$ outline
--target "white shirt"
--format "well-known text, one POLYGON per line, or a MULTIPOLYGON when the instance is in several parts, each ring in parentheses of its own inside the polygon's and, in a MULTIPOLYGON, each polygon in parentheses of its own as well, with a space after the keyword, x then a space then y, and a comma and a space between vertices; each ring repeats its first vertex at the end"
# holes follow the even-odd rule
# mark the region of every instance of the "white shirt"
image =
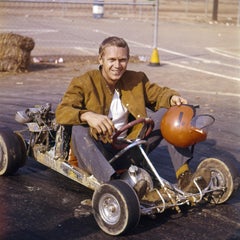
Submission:
MULTIPOLYGON (((119 130, 120 128, 128 123, 128 116, 129 114, 127 109, 122 103, 120 97, 120 93, 116 90, 115 90, 112 101, 110 106, 110 110, 108 116, 113 122, 116 129, 119 130)), ((126 136, 126 132, 124 132, 119 136, 122 137, 126 136)))

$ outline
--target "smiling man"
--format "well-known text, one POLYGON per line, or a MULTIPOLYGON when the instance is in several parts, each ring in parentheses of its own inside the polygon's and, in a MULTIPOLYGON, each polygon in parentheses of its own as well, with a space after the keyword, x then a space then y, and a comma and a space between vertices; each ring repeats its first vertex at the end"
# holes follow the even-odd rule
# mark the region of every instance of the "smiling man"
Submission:
MULTIPOLYGON (((74 78, 68 88, 56 110, 56 119, 59 124, 72 126, 72 135, 71 144, 73 152, 78 161, 78 166, 91 174, 100 182, 108 182, 115 174, 118 166, 113 166, 108 162, 118 151, 111 146, 111 137, 115 131, 119 129, 127 123, 135 119, 149 117, 153 119, 155 126, 152 132, 148 137, 149 147, 149 152, 156 148, 163 138, 159 129, 160 122, 167 108, 176 105, 186 104, 187 100, 181 97, 179 93, 167 87, 163 87, 151 82, 143 72, 139 72, 127 70, 128 61, 130 56, 128 44, 121 38, 113 36, 105 39, 101 44, 99 48, 99 69, 90 71, 81 76, 74 78)), ((176 172, 176 176, 181 184, 180 188, 184 190, 193 191, 194 186, 192 180, 195 176, 190 173, 188 166, 188 162, 192 157, 192 153, 191 148, 179 148, 167 143, 171 159, 176 172)), ((141 126, 136 126, 129 132, 123 132, 120 137, 128 140, 135 139, 141 131, 141 126)))

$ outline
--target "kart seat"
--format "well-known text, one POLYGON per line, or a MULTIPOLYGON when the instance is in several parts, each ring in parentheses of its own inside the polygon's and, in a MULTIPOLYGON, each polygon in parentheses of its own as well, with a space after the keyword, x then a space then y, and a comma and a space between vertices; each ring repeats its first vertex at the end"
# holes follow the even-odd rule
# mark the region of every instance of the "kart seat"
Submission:
POLYGON ((59 125, 57 131, 56 135, 55 154, 55 158, 57 159, 61 158, 64 159, 72 165, 74 166, 78 166, 78 162, 71 149, 71 134, 72 128, 71 126, 63 125, 59 125))
POLYGON ((56 159, 61 158, 66 159, 64 160, 68 159, 70 147, 71 133, 71 126, 60 125, 59 124, 56 132, 55 143, 55 157, 56 159))

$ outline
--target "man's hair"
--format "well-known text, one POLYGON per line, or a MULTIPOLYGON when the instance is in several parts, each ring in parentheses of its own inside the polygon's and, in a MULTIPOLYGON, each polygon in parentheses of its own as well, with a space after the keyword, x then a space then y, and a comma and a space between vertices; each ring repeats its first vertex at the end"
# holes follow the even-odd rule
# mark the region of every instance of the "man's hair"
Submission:
POLYGON ((129 47, 126 41, 122 38, 117 37, 115 36, 111 36, 113 37, 109 37, 103 40, 104 41, 100 44, 99 49, 99 56, 102 57, 104 53, 105 48, 110 46, 114 46, 123 48, 127 48, 127 53, 129 58, 130 52, 129 47))

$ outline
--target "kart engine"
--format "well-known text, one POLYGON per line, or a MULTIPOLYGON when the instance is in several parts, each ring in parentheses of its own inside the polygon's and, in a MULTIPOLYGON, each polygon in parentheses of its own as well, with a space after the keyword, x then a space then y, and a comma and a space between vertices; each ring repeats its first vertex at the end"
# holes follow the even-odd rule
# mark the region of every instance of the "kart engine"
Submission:
POLYGON ((136 166, 137 165, 131 165, 128 170, 121 175, 121 179, 127 182, 130 186, 134 187, 134 186, 138 181, 142 180, 142 179, 147 181, 148 186, 149 190, 153 189, 153 183, 152 178, 149 173, 145 170, 141 168, 136 166))
POLYGON ((47 129, 48 130, 52 129, 53 128, 53 124, 54 114, 51 110, 51 104, 47 103, 48 104, 40 106, 33 108, 28 108, 24 111, 18 111, 15 116, 15 120, 20 123, 29 125, 28 126, 30 131, 35 132, 39 132, 47 129))
POLYGON ((55 116, 54 112, 51 111, 51 104, 47 103, 48 104, 40 106, 33 108, 29 108, 24 111, 20 111, 16 113, 15 118, 16 121, 20 123, 28 125, 28 129, 31 134, 29 141, 29 145, 32 147, 36 144, 41 144, 42 146, 42 150, 45 151, 49 150, 52 145, 54 145, 55 141, 55 133, 57 129, 57 125, 55 120, 55 116))

